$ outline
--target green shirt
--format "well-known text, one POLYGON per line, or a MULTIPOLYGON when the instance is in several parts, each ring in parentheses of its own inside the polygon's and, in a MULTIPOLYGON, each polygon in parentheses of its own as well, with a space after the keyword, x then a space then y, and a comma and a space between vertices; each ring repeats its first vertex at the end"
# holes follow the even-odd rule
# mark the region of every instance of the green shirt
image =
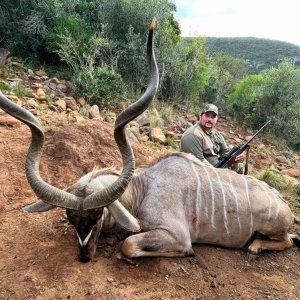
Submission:
POLYGON ((202 161, 208 161, 211 165, 216 166, 217 164, 230 150, 226 144, 223 135, 215 129, 212 129, 211 133, 207 133, 201 126, 198 121, 195 125, 186 130, 182 136, 180 146, 180 151, 184 152, 191 153, 195 156, 202 161))

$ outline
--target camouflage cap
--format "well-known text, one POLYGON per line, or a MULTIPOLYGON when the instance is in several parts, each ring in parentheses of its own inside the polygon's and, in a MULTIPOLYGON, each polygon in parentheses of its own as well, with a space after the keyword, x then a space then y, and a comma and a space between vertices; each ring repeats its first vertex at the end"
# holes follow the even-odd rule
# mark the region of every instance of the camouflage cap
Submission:
POLYGON ((203 109, 201 113, 202 114, 203 114, 210 111, 214 112, 217 116, 218 114, 218 110, 217 106, 216 106, 213 104, 207 104, 203 109))

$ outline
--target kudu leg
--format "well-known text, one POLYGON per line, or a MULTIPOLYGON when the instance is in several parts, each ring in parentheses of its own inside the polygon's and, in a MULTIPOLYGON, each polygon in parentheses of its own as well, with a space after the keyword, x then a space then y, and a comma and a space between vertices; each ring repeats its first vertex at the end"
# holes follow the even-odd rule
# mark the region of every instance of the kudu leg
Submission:
POLYGON ((293 246, 293 241, 290 237, 289 234, 286 234, 283 239, 277 240, 271 240, 255 239, 252 243, 248 248, 248 251, 252 254, 257 254, 261 252, 263 250, 277 250, 279 251, 284 250, 289 248, 293 246))
POLYGON ((133 235, 127 238, 124 242, 121 249, 123 254, 128 258, 132 258, 144 256, 152 256, 177 257, 181 257, 194 255, 194 253, 190 242, 182 241, 184 242, 179 241, 172 235, 168 231, 160 229, 157 229, 150 231, 133 235))

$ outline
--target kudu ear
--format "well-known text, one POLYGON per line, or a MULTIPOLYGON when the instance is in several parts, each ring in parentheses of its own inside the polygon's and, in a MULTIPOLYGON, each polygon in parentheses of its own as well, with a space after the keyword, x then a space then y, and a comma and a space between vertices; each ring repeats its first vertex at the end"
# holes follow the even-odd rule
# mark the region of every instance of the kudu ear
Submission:
POLYGON ((107 207, 107 208, 113 217, 115 221, 119 226, 128 231, 133 232, 137 232, 141 231, 141 228, 138 219, 133 216, 118 200, 116 200, 108 206, 107 207))
POLYGON ((55 208, 57 207, 46 203, 41 200, 38 201, 32 204, 26 206, 21 209, 25 212, 44 212, 55 208))

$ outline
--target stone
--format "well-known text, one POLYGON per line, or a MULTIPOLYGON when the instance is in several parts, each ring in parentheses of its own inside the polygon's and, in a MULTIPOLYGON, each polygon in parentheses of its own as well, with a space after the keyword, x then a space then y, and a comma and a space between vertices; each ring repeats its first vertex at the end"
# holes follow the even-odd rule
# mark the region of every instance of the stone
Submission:
POLYGON ((75 121, 79 123, 82 122, 86 121, 85 120, 85 118, 79 115, 75 115, 75 121))
POLYGON ((37 76, 41 77, 46 75, 46 72, 44 70, 40 69, 38 70, 36 70, 35 73, 37 76))
POLYGON ((165 144, 166 142, 166 138, 164 134, 160 128, 158 127, 154 127, 156 128, 151 128, 150 133, 150 137, 152 141, 157 142, 161 144, 165 144))
POLYGON ((137 143, 139 143, 139 141, 133 132, 128 128, 125 129, 125 130, 127 138, 132 142, 137 143))
POLYGON ((65 84, 59 83, 56 87, 57 90, 63 93, 66 93, 68 89, 66 85, 65 84))
POLYGON ((188 121, 193 123, 197 122, 198 119, 197 118, 194 114, 189 114, 187 115, 186 116, 186 117, 188 121))
POLYGON ((49 88, 54 91, 56 90, 56 86, 57 86, 54 82, 50 82, 52 83, 49 83, 49 88))
POLYGON ((135 119, 135 120, 139 125, 140 126, 146 126, 150 124, 149 118, 148 117, 149 113, 147 109, 145 112, 144 112, 135 119))
POLYGON ((38 108, 39 104, 33 99, 28 99, 26 102, 27 105, 32 108, 38 108))
POLYGON ((76 101, 73 97, 67 97, 64 99, 66 103, 66 107, 69 108, 73 111, 77 111, 78 109, 76 101))
POLYGON ((58 108, 59 112, 60 110, 61 112, 66 110, 66 102, 64 100, 60 99, 56 101, 55 104, 58 108))
POLYGON ((292 177, 300 177, 300 170, 298 169, 286 169, 284 170, 283 171, 282 169, 281 174, 286 175, 288 175, 292 177))
POLYGON ((288 175, 282 174, 284 175, 282 175, 285 180, 286 181, 288 185, 293 186, 299 184, 300 184, 300 182, 295 178, 288 175))
POLYGON ((36 92, 36 94, 39 98, 44 99, 45 99, 46 95, 43 89, 42 88, 38 88, 36 92))
POLYGON ((144 142, 148 141, 149 139, 150 138, 146 135, 142 135, 144 136, 141 136, 141 141, 144 142))
POLYGON ((0 115, 0 124, 5 126, 16 127, 20 127, 21 125, 21 121, 18 120, 11 116, 7 115, 0 115))
POLYGON ((87 102, 86 101, 84 98, 80 97, 77 101, 77 102, 81 107, 86 105, 87 102))
POLYGON ((2 68, 7 62, 10 55, 10 53, 7 49, 3 48, 0 48, 0 68, 2 68))
POLYGON ((139 130, 139 128, 134 126, 133 126, 128 129, 128 130, 134 134, 136 138, 140 143, 141 140, 141 136, 139 130))
POLYGON ((100 114, 99 107, 97 105, 93 105, 89 110, 88 115, 90 119, 98 119, 100 118, 100 114))

